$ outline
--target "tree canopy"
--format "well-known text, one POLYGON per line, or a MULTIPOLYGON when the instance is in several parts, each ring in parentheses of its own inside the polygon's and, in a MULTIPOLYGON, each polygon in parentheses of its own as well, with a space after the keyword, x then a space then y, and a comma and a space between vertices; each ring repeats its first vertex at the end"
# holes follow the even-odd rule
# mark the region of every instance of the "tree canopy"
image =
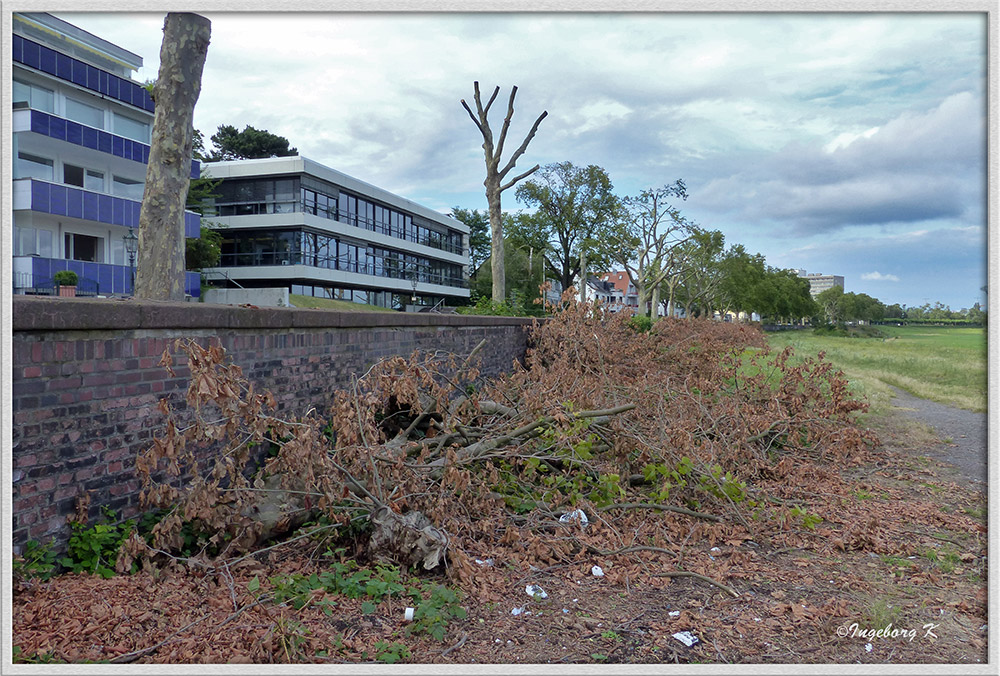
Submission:
POLYGON ((196 132, 196 150, 200 144, 202 160, 206 162, 245 159, 257 159, 298 155, 296 147, 291 147, 287 138, 247 125, 241 132, 234 125, 219 125, 217 132, 210 137, 214 148, 212 152, 205 152, 203 139, 200 132, 196 132))
POLYGON ((490 229, 489 216, 487 212, 481 212, 477 209, 465 209, 457 206, 452 208, 450 216, 464 223, 470 228, 469 239, 470 267, 473 274, 490 255, 491 251, 490 229))
POLYGON ((593 265, 604 267, 596 241, 607 237, 607 232, 617 213, 619 201, 613 192, 613 186, 607 172, 599 166, 576 167, 570 161, 545 165, 534 177, 517 188, 516 198, 527 207, 534 208, 534 212, 523 216, 516 221, 514 238, 531 248, 545 251, 546 264, 553 277, 560 281, 564 290, 573 285, 580 275, 580 250, 585 247, 593 265))

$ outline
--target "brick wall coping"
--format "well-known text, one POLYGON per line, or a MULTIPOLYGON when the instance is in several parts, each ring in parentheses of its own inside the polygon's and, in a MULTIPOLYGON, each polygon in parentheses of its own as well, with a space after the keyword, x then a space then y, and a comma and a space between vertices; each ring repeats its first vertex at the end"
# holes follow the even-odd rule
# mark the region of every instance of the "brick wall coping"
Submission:
POLYGON ((161 329, 265 329, 435 326, 439 327, 486 326, 531 326, 532 318, 427 313, 349 312, 322 309, 250 307, 190 302, 155 301, 130 299, 97 299, 38 297, 15 295, 12 299, 12 328, 14 332, 161 329))

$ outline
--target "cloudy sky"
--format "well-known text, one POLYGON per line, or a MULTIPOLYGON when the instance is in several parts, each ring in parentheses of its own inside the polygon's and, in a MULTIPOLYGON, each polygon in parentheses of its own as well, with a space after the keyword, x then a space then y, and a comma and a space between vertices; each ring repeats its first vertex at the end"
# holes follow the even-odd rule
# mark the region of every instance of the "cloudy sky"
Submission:
MULTIPOLYGON (((624 13, 476 14, 212 13, 212 38, 194 123, 208 138, 220 124, 251 125, 285 136, 307 157, 446 213, 453 206, 484 209, 482 139, 459 100, 472 100, 475 79, 487 96, 497 84, 502 88, 490 120, 499 128, 511 84, 519 87, 508 147, 516 147, 541 111, 549 112, 517 168, 563 161, 604 167, 622 197, 683 178, 691 195, 681 208, 688 218, 766 256, 769 265, 844 276, 846 289, 911 306, 939 300, 957 310, 985 300, 987 237, 986 208, 986 88, 987 30, 985 14, 732 14, 624 13)), ((137 80, 156 78, 163 14, 56 13, 60 17, 145 58, 137 80)), ((521 209, 511 189, 504 193, 504 209, 521 209)))

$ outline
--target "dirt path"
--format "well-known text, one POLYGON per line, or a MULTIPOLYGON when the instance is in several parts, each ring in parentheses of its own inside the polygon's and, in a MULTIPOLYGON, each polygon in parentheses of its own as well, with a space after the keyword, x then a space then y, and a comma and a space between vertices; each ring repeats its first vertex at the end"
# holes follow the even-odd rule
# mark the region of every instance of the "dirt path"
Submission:
POLYGON ((893 386, 894 395, 893 404, 904 415, 930 426, 942 442, 923 448, 927 455, 952 465, 960 477, 966 481, 980 483, 985 490, 988 471, 988 443, 986 414, 952 407, 916 397, 893 386))

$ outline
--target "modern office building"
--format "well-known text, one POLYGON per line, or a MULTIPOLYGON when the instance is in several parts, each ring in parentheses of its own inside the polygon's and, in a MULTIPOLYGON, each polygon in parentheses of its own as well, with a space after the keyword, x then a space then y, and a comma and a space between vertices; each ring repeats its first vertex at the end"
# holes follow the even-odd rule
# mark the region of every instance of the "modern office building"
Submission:
POLYGON ((835 286, 839 286, 844 289, 844 277, 837 275, 826 275, 819 273, 809 273, 808 275, 804 269, 798 269, 796 274, 800 277, 808 280, 810 284, 810 292, 813 299, 819 294, 835 286))
MULTIPOLYGON (((54 273, 70 269, 79 275, 78 293, 89 295, 131 294, 133 272, 126 246, 136 241, 126 235, 137 234, 155 106, 146 89, 129 76, 143 65, 141 57, 46 13, 13 13, 12 60, 12 152, 13 268, 15 293, 52 293, 54 273)), ((188 211, 184 225, 186 237, 199 237, 200 216, 188 211)), ((187 273, 184 287, 191 296, 199 293, 199 274, 187 273)), ((199 163, 192 162, 191 177, 199 176, 199 163)))
POLYGON ((468 227, 461 222, 301 156, 207 163, 204 167, 205 177, 220 181, 205 213, 207 222, 218 225, 223 242, 220 266, 205 271, 208 282, 230 288, 287 288, 290 293, 345 300, 398 309, 411 305, 465 304, 469 296, 468 280, 469 266, 468 227))

